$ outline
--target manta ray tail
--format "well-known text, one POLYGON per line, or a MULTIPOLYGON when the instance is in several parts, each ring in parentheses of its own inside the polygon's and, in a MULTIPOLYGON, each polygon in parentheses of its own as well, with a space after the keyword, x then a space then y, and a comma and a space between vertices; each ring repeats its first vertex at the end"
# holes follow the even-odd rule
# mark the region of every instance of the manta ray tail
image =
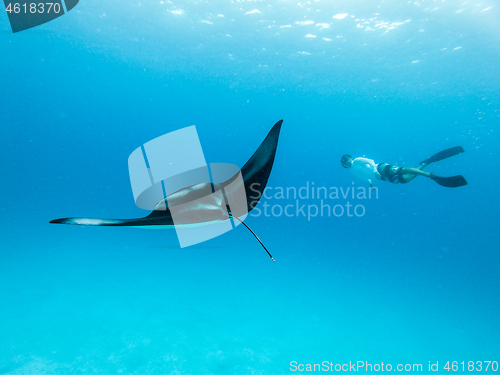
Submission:
POLYGON ((271 258, 274 263, 275 261, 275 260, 271 254, 267 249, 260 239, 255 233, 248 225, 236 216, 230 215, 233 219, 235 218, 239 221, 251 232, 261 245, 270 257, 271 258))

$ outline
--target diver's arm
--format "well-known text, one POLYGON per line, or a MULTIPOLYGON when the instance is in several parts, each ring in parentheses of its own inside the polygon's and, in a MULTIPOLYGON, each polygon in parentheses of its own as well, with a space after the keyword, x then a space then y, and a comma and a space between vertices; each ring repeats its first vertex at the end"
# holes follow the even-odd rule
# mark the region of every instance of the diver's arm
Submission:
POLYGON ((374 161, 370 159, 366 159, 366 161, 369 166, 373 172, 375 176, 375 178, 379 180, 383 178, 382 177, 380 173, 378 172, 377 165, 374 161))
POLYGON ((376 171, 376 166, 372 160, 364 158, 357 158, 353 160, 351 168, 353 174, 359 178, 365 181, 371 186, 373 186, 372 179, 373 181, 374 171, 376 171))
MULTIPOLYGON (((372 171, 374 175, 377 180, 381 180, 382 178, 381 174, 379 173, 377 169, 377 165, 373 160, 369 159, 367 159, 365 163, 366 167, 370 169, 371 173, 372 171)), ((368 179, 369 184, 370 188, 374 188, 373 181, 370 179, 368 179)))
MULTIPOLYGON (((366 160, 363 167, 366 169, 366 174, 371 174, 375 169, 376 172, 376 166, 374 170, 372 163, 374 162, 369 159, 366 159, 366 160)), ((370 188, 374 187, 373 186, 373 182, 372 179, 368 178, 366 180, 368 183, 370 188)), ((376 174, 375 175, 376 177, 376 174)))

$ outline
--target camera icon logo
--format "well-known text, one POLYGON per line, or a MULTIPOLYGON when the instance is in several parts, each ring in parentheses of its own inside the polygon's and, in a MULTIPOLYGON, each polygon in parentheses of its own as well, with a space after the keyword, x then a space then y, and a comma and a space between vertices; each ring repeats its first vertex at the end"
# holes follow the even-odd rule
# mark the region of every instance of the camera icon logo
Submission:
POLYGON ((135 149, 129 157, 128 162, 130 180, 135 202, 138 207, 147 210, 168 211, 171 216, 181 248, 203 242, 221 235, 242 224, 248 213, 247 198, 244 182, 240 169, 236 165, 225 163, 213 163, 207 164, 195 126, 190 126, 158 137, 135 149))

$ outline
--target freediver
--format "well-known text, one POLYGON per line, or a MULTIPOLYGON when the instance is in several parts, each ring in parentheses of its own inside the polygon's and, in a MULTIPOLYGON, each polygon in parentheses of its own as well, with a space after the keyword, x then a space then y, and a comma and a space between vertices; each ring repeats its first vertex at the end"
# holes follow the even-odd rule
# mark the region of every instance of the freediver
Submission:
POLYGON ((457 187, 467 185, 465 178, 461 175, 449 177, 441 177, 431 172, 426 172, 422 170, 430 164, 464 152, 465 150, 460 146, 456 146, 442 151, 426 159, 416 168, 400 167, 386 163, 375 163, 374 160, 362 157, 354 158, 347 154, 342 156, 341 163, 344 168, 351 168, 352 173, 356 176, 368 182, 370 187, 374 187, 372 183, 376 180, 381 180, 393 183, 408 183, 418 176, 423 176, 433 180, 442 186, 449 187, 457 187))

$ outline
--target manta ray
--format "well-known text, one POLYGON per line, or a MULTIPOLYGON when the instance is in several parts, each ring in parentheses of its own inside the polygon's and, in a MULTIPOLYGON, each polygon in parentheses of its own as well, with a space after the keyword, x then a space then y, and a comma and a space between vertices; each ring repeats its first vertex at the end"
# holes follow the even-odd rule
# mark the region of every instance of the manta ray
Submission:
POLYGON ((246 194, 247 211, 249 212, 254 209, 263 194, 273 166, 281 127, 283 120, 279 120, 272 128, 264 140, 252 156, 241 169, 241 178, 236 178, 240 176, 240 172, 222 183, 203 183, 183 188, 169 195, 158 203, 150 214, 142 218, 122 219, 109 219, 78 217, 62 218, 49 221, 53 224, 64 224, 90 226, 120 226, 158 228, 165 228, 177 226, 183 226, 204 225, 228 220, 232 217, 240 221, 255 237, 266 251, 273 261, 273 257, 255 233, 238 216, 238 212, 232 212, 225 198, 230 195, 229 189, 244 189, 246 194), (186 207, 181 216, 176 215, 175 225, 170 208, 184 204, 186 207), (211 193, 225 190, 225 196, 211 193), (234 181, 241 181, 244 186, 240 186, 234 181), (191 205, 186 203, 194 201, 198 203, 191 205))

